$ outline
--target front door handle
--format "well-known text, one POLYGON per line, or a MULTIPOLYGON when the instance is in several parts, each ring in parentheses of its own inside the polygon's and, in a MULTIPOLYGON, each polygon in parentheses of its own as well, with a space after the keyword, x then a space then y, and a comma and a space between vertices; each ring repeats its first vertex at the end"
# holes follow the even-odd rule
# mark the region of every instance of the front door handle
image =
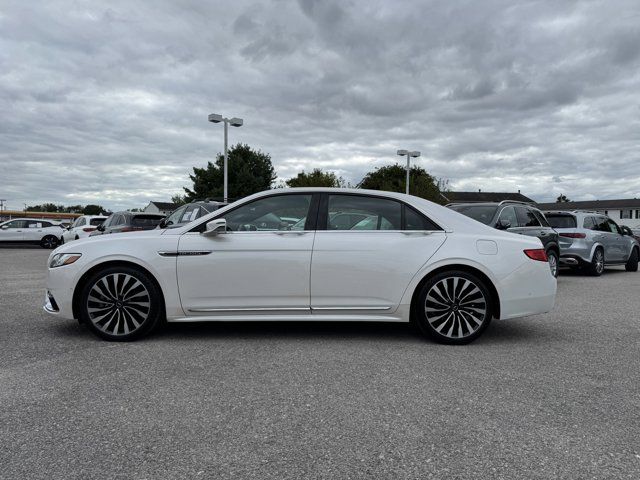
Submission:
POLYGON ((286 235, 291 235, 300 236, 305 234, 308 232, 302 231, 275 231, 272 233, 283 236, 286 235))

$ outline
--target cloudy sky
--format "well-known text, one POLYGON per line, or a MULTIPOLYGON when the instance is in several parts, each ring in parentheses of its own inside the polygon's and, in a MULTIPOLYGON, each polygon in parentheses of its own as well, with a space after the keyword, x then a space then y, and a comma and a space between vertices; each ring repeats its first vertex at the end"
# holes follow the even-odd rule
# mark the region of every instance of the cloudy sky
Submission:
POLYGON ((111 208, 140 207, 151 199, 166 200, 189 184, 188 174, 193 166, 202 166, 222 149, 222 126, 207 123, 208 112, 243 117, 246 126, 230 130, 230 142, 242 141, 271 154, 279 177, 285 180, 302 169, 323 167, 356 184, 369 169, 395 162, 398 147, 423 151, 418 163, 437 177, 449 179, 453 190, 514 191, 518 189, 537 200, 552 200, 561 192, 574 199, 639 197, 640 189, 640 3, 636 0, 569 1, 452 1, 349 0, 251 1, 160 1, 14 1, 0 0, 0 195, 12 207, 48 201, 70 204, 95 202, 111 208))

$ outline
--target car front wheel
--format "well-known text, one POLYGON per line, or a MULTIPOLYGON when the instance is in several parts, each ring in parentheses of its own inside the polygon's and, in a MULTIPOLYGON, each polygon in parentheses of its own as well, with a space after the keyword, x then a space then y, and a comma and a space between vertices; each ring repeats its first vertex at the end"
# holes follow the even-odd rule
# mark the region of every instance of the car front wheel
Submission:
POLYGON ((163 313, 161 291, 157 285, 149 275, 135 268, 123 266, 116 266, 100 271, 92 276, 84 285, 81 296, 79 313, 82 321, 97 335, 104 339, 112 341, 128 341, 140 338, 150 333, 158 324, 163 313))
POLYGON ((426 281, 421 288, 417 300, 414 305, 414 316, 415 322, 423 334, 440 343, 453 344, 466 344, 476 339, 488 326, 492 317, 491 307, 492 303, 491 295, 486 283, 474 275, 463 271, 449 271, 439 273, 426 281))

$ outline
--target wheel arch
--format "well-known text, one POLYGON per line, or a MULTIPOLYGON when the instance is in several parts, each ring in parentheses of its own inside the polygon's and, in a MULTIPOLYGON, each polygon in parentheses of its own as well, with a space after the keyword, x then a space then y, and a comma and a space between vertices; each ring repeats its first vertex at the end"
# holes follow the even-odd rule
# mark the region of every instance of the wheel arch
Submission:
POLYGON ((165 294, 160 284, 153 273, 143 266, 134 262, 123 260, 109 260, 93 266, 85 272, 82 275, 76 283, 72 298, 72 307, 73 317, 80 321, 79 310, 81 293, 89 278, 97 272, 104 269, 117 266, 122 266, 132 268, 138 270, 147 275, 153 281, 160 292, 161 296, 161 306, 162 312, 166 312, 165 294))
POLYGON ((463 264, 447 264, 439 267, 426 273, 423 277, 417 284, 413 291, 411 298, 411 315, 413 315, 413 307, 414 307, 422 287, 430 278, 440 273, 453 270, 466 272, 476 276, 480 279, 485 282, 491 294, 492 300, 491 305, 492 317, 496 319, 500 319, 500 296, 492 280, 483 272, 479 269, 469 265, 463 264))

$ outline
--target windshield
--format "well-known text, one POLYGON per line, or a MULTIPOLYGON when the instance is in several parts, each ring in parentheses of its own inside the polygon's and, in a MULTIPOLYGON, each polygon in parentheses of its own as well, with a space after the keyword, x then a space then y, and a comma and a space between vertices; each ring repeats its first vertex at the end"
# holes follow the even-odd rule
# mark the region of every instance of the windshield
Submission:
POLYGON ((462 214, 480 222, 486 225, 490 225, 495 215, 497 209, 497 205, 452 205, 450 208, 462 214))
POLYGON ((556 228, 576 228, 577 224, 576 219, 573 215, 563 214, 547 214, 546 217, 551 227, 556 228))

